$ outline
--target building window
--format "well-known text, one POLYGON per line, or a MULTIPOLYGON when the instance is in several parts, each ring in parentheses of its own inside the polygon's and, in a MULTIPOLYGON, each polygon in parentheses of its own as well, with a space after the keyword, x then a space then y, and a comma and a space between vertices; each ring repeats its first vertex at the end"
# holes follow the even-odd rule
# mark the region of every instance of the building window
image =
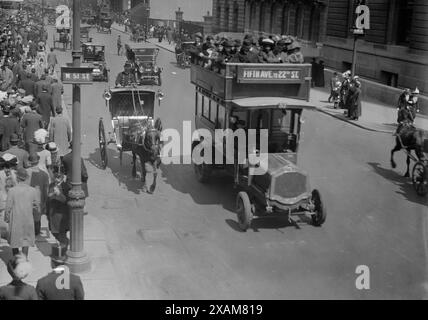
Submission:
POLYGON ((221 5, 217 6, 217 14, 216 18, 217 22, 217 26, 218 28, 221 24, 221 6, 219 6, 221 5))
POLYGON ((388 86, 395 87, 395 89, 398 85, 398 74, 385 71, 382 70, 381 73, 381 82, 388 86))
POLYGON ((224 29, 227 31, 229 31, 229 18, 230 10, 229 5, 230 4, 226 3, 225 11, 224 15, 225 13, 224 25, 224 29))
POLYGON ((283 9, 282 16, 282 22, 281 33, 285 35, 288 35, 289 33, 289 13, 290 13, 289 9, 290 9, 288 5, 286 4, 283 9))
POLYGON ((250 29, 254 30, 257 29, 256 22, 256 13, 257 7, 255 2, 252 2, 250 5, 250 29))
POLYGON ((260 4, 260 10, 259 21, 259 25, 258 29, 259 31, 263 31, 264 27, 265 16, 266 10, 266 2, 265 4, 264 2, 260 4))
POLYGON ((236 1, 234 2, 233 11, 233 32, 238 32, 238 28, 239 12, 239 7, 236 1))
POLYGON ((401 45, 409 45, 409 39, 413 17, 414 0, 403 0, 398 2, 398 15, 396 40, 396 44, 401 45))
POLYGON ((303 7, 300 5, 297 6, 295 13, 294 34, 294 35, 300 38, 304 37, 303 36, 303 25, 302 21, 303 15, 303 7))

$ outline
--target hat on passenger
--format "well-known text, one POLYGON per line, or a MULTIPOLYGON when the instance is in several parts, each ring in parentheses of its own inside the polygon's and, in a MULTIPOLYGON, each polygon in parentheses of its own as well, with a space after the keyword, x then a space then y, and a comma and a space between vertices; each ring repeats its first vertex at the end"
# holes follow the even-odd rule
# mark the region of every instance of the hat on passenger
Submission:
POLYGON ((419 94, 420 92, 417 86, 414 91, 411 93, 415 94, 419 94))
POLYGON ((289 47, 289 50, 298 49, 302 48, 301 47, 300 43, 298 41, 294 41, 289 47))
POLYGON ((199 32, 198 31, 195 35, 195 38, 198 38, 203 39, 203 35, 199 32))
POLYGON ((266 45, 270 46, 274 45, 274 41, 273 40, 269 38, 266 38, 262 40, 262 45, 266 45))
POLYGON ((230 40, 226 40, 222 42, 222 45, 225 47, 233 47, 233 45, 231 41, 230 40))
POLYGON ((22 95, 25 95, 26 93, 26 91, 24 89, 20 88, 19 90, 18 88, 18 93, 22 95))

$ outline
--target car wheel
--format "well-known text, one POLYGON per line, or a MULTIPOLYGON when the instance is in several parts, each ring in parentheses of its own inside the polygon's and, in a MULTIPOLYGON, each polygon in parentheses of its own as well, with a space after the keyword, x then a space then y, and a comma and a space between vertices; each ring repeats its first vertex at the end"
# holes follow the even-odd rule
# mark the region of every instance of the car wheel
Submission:
POLYGON ((312 191, 312 200, 314 207, 314 213, 312 216, 312 222, 314 226, 320 226, 325 222, 326 218, 326 210, 324 204, 323 204, 321 196, 318 190, 316 190, 316 189, 312 191))
POLYGON ((242 231, 247 231, 250 226, 254 216, 254 207, 251 203, 251 202, 247 193, 243 191, 241 191, 238 195, 236 201, 236 209, 238 218, 238 222, 239 226, 242 231))

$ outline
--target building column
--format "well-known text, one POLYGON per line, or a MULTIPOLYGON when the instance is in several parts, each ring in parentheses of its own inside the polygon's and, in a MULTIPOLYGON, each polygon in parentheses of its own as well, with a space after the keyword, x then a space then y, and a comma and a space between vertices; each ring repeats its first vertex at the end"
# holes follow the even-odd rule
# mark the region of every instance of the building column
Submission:
POLYGON ((251 29, 250 26, 251 5, 249 0, 245 0, 244 5, 244 24, 243 28, 244 32, 248 32, 251 29))

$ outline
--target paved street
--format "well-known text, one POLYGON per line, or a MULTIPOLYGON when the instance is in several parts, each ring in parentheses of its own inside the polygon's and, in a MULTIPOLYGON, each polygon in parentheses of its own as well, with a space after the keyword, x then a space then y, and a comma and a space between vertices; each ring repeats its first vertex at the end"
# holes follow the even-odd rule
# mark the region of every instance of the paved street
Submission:
MULTIPOLYGON (((398 169, 392 170, 389 163, 389 153, 395 142, 391 134, 367 131, 319 112, 306 112, 298 164, 309 173, 312 187, 320 190, 328 211, 326 224, 319 228, 303 224, 298 228, 288 224, 287 219, 275 218, 254 221, 251 229, 245 233, 238 231, 234 206, 236 192, 229 178, 217 175, 208 186, 197 183, 190 165, 162 166, 158 187, 153 195, 142 193, 140 180, 131 178, 131 154, 124 154, 123 166, 119 165, 118 153, 113 144, 108 149, 109 164, 106 170, 99 169, 100 159, 98 145, 98 119, 103 116, 107 132, 111 130, 110 117, 101 95, 108 84, 96 83, 82 88, 83 123, 82 152, 88 169, 90 196, 87 201, 86 231, 91 230, 104 239, 107 247, 100 249, 95 245, 86 248, 100 270, 104 260, 96 259, 102 249, 111 267, 108 272, 117 291, 114 298, 125 299, 391 299, 415 299, 428 298, 427 266, 428 248, 427 198, 417 196, 408 178, 404 178, 405 158, 403 153, 396 153, 398 169), (371 290, 360 291, 355 288, 356 268, 359 264, 370 267, 371 290)), ((190 83, 190 72, 176 67, 174 54, 161 49, 157 63, 163 68, 163 90, 166 96, 154 114, 163 120, 163 127, 181 129, 183 121, 193 121, 194 105, 194 88, 190 83)), ((116 74, 122 70, 126 58, 116 56, 116 29, 111 35, 97 34, 94 28, 90 35, 94 41, 107 45, 106 56, 110 70, 110 85, 114 85, 116 74)), ((84 285, 94 291, 88 297, 109 296, 95 284, 102 282, 102 278, 91 284, 84 281, 84 285)), ((71 60, 71 52, 57 53, 62 64, 71 60)), ((71 103, 71 86, 67 85, 64 97, 66 105, 71 103)), ((30 256, 38 254, 33 247, 30 256)), ((129 38, 121 33, 124 40, 129 38)))

